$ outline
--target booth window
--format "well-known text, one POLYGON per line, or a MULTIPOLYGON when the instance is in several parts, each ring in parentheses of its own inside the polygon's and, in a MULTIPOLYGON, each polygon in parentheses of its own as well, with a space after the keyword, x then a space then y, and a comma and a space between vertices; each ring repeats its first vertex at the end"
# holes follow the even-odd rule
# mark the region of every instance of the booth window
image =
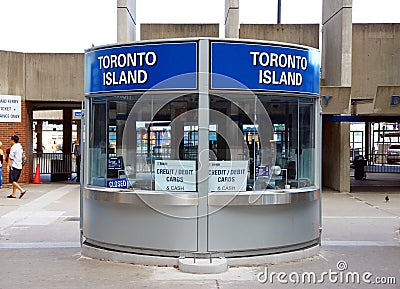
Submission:
MULTIPOLYGON (((91 132, 89 162, 91 166, 89 180, 89 184, 98 186, 145 190, 169 189, 187 191, 188 186, 170 186, 163 181, 168 180, 173 180, 174 175, 160 177, 157 172, 168 172, 168 167, 183 163, 188 172, 193 168, 192 176, 196 176, 198 137, 197 108, 198 95, 181 95, 165 94, 157 94, 109 96, 105 98, 92 98, 91 132), (166 165, 163 169, 157 170, 157 166, 166 165)), ((194 181, 189 187, 189 191, 198 190, 194 181)))
POLYGON ((246 190, 256 190, 292 188, 299 188, 313 186, 315 169, 314 158, 315 151, 314 130, 315 123, 314 114, 315 98, 288 96, 258 95, 247 94, 230 94, 210 95, 210 128, 209 145, 212 156, 209 160, 223 162, 219 165, 225 165, 230 162, 231 168, 239 171, 247 163, 247 177, 246 190))
MULTIPOLYGON (((314 157, 315 151, 314 130, 315 126, 314 111, 315 98, 299 97, 282 97, 266 96, 258 95, 259 98, 266 110, 273 124, 276 155, 274 166, 278 166, 281 170, 280 175, 271 173, 269 182, 267 188, 272 188, 279 189, 288 186, 291 188, 309 187, 314 185, 314 174, 315 170, 314 157)), ((259 125, 262 128, 266 126, 259 125)))
MULTIPOLYGON (((138 190, 197 191, 196 172, 198 165, 198 94, 179 95, 171 93, 154 93, 142 95, 126 95, 91 98, 91 107, 89 145, 89 184, 106 187, 118 187, 138 190), (191 175, 176 175, 177 172, 191 172, 191 175)), ((251 93, 210 94, 209 119, 210 191, 232 191, 255 190, 310 187, 314 185, 315 165, 315 98, 291 96, 257 95, 251 93), (216 174, 223 171, 230 172, 222 177, 216 174), (214 171, 212 167, 221 167, 214 171), (273 171, 278 167, 280 171, 273 171)))
POLYGON ((107 107, 105 98, 100 98, 96 99, 92 99, 92 106, 89 125, 90 126, 89 145, 89 159, 90 163, 89 176, 90 184, 94 185, 103 186, 106 184, 105 179, 107 170, 106 165, 107 156, 106 147, 106 135, 107 113, 107 107))

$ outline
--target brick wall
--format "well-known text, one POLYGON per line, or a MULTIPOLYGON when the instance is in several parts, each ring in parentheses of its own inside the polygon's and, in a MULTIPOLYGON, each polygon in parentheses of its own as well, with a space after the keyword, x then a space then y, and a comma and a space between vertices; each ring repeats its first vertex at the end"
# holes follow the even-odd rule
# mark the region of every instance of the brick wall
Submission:
MULTIPOLYGON (((23 183, 32 180, 32 144, 33 140, 32 131, 32 111, 27 104, 26 101, 22 101, 21 106, 21 122, 12 123, 8 122, 6 123, 0 122, 0 140, 3 144, 2 148, 5 154, 7 148, 11 148, 11 141, 10 137, 15 134, 19 136, 19 141, 22 145, 25 152, 28 160, 26 164, 23 168, 19 181, 23 183)), ((8 173, 7 170, 7 166, 5 162, 3 162, 3 184, 9 183, 8 173)))

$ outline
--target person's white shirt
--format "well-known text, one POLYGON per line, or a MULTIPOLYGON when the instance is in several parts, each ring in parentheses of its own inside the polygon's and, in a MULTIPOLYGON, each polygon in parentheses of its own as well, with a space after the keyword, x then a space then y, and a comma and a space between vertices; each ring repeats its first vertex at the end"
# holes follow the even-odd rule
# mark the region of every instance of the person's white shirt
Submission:
POLYGON ((22 157, 23 149, 21 144, 20 143, 16 143, 11 147, 9 157, 12 161, 11 162, 11 167, 18 169, 22 169, 22 157))

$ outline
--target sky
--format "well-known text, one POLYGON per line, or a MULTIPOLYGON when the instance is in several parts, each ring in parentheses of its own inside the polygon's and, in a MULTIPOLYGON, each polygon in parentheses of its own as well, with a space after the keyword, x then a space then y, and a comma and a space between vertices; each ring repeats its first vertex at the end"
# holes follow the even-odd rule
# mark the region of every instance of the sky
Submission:
MULTIPOLYGON (((66 53, 77 52, 82 52, 93 45, 101 45, 115 43, 117 39, 117 0, 0 0, 0 50, 5 50, 25 52, 62 52, 66 53)), ((224 32, 223 25, 225 0, 136 0, 136 18, 138 26, 142 23, 220 23, 220 34, 224 32)), ((400 23, 400 0, 353 0, 353 23, 400 23)), ((282 0, 282 24, 321 23, 322 0, 282 0)), ((268 24, 276 23, 277 17, 277 0, 239 0, 240 7, 239 14, 239 22, 249 24, 263 23, 268 24)))

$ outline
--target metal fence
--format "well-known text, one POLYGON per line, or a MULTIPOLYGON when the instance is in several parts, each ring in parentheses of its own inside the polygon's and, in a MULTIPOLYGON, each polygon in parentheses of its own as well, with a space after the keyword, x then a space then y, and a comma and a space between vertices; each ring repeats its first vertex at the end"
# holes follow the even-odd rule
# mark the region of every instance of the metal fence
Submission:
POLYGON ((72 157, 72 154, 56 153, 33 153, 33 165, 32 167, 33 171, 33 175, 36 171, 37 165, 40 164, 40 174, 70 174, 76 172, 76 165, 75 158, 72 157))
POLYGON ((364 168, 366 172, 375 173, 400 173, 400 162, 393 164, 388 164, 387 159, 387 153, 375 153, 371 154, 368 161, 368 165, 364 168))

